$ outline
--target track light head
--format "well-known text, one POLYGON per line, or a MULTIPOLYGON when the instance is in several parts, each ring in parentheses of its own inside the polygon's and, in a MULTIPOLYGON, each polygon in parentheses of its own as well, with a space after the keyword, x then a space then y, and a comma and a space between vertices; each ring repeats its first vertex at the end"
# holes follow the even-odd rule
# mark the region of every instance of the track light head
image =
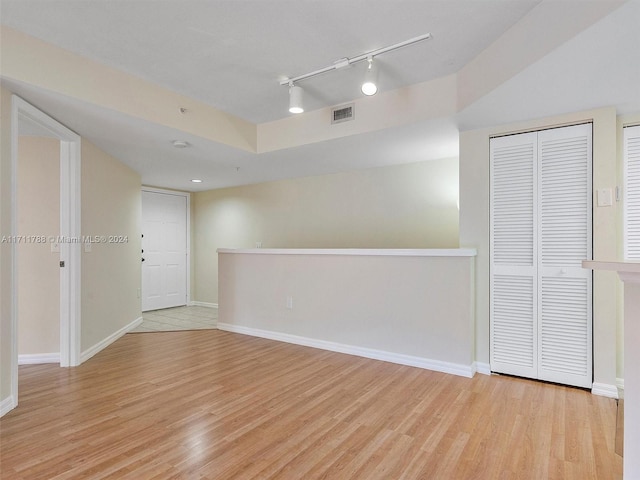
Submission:
POLYGON ((374 57, 370 56, 366 58, 368 63, 364 81, 361 86, 361 90, 364 95, 371 96, 376 94, 378 89, 376 82, 377 82, 377 70, 373 62, 373 58, 374 57))
POLYGON ((289 87, 290 102, 289 105, 289 112, 295 114, 304 113, 303 100, 303 89, 300 87, 293 84, 293 82, 290 82, 289 87))

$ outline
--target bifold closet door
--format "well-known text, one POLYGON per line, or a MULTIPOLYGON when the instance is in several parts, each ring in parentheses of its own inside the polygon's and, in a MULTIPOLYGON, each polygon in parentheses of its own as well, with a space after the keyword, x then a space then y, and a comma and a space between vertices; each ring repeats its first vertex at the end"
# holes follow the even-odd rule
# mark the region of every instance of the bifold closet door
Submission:
POLYGON ((491 139, 491 366, 494 371, 584 387, 592 386, 592 317, 591 272, 581 268, 581 261, 591 258, 592 165, 591 124, 586 124, 491 139))
POLYGON ((627 260, 640 260, 640 125, 624 127, 624 133, 623 137, 624 145, 624 188, 623 192, 624 198, 624 258, 627 260))
POLYGON ((491 302, 490 306, 491 348, 491 367, 494 371, 533 378, 537 377, 538 326, 537 317, 538 304, 536 299, 537 283, 536 253, 537 249, 537 206, 535 201, 536 179, 537 133, 529 133, 491 139, 490 147, 491 169, 491 252, 491 302))

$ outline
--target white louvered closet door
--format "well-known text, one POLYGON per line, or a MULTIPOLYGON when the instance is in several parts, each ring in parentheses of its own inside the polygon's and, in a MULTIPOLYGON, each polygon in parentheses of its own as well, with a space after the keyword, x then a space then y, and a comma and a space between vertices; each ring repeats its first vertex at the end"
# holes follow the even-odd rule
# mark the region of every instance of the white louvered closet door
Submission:
POLYGON ((534 201, 536 184, 535 161, 537 150, 537 133, 532 133, 491 139, 491 243, 491 324, 491 364, 492 370, 515 375, 530 377, 537 377, 537 304, 536 299, 537 281, 535 252, 537 248, 537 207, 534 201))
POLYGON ((640 260, 640 125, 631 127, 625 127, 623 139, 624 145, 624 254, 626 260, 640 260))
POLYGON ((592 256, 591 235, 592 190, 591 185, 591 124, 491 139, 492 178, 491 295, 491 364, 494 371, 590 388, 592 382, 592 345, 591 272, 581 268, 581 261, 592 256), (513 252, 514 245, 531 246, 531 266, 525 269, 523 258, 510 258, 511 265, 507 268, 503 265, 506 252, 513 252), (531 181, 525 183, 525 159, 529 154, 531 181))
POLYGON ((582 269, 581 260, 592 259, 592 166, 591 123, 569 127, 538 132, 539 224, 538 282, 539 286, 538 378, 549 381, 584 387, 592 387, 592 319, 591 270, 582 269))

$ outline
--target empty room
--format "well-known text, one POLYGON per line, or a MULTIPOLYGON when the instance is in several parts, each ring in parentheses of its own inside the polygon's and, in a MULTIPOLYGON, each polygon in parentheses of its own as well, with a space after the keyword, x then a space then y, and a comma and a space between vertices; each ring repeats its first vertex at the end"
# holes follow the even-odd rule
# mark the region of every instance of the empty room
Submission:
POLYGON ((9 480, 64 479, 640 479, 640 63, 640 0, 299 0, 0 0, 0 478, 9 480))

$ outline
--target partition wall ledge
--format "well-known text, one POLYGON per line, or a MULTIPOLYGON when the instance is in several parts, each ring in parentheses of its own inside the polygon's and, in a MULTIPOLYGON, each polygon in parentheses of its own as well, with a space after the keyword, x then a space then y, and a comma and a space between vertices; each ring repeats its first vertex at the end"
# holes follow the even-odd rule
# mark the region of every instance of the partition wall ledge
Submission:
POLYGON ((371 256, 397 256, 420 257, 473 257, 477 255, 477 250, 473 248, 443 249, 366 249, 352 248, 330 249, 292 249, 268 248, 242 249, 220 248, 216 253, 237 254, 283 255, 338 255, 371 256))

